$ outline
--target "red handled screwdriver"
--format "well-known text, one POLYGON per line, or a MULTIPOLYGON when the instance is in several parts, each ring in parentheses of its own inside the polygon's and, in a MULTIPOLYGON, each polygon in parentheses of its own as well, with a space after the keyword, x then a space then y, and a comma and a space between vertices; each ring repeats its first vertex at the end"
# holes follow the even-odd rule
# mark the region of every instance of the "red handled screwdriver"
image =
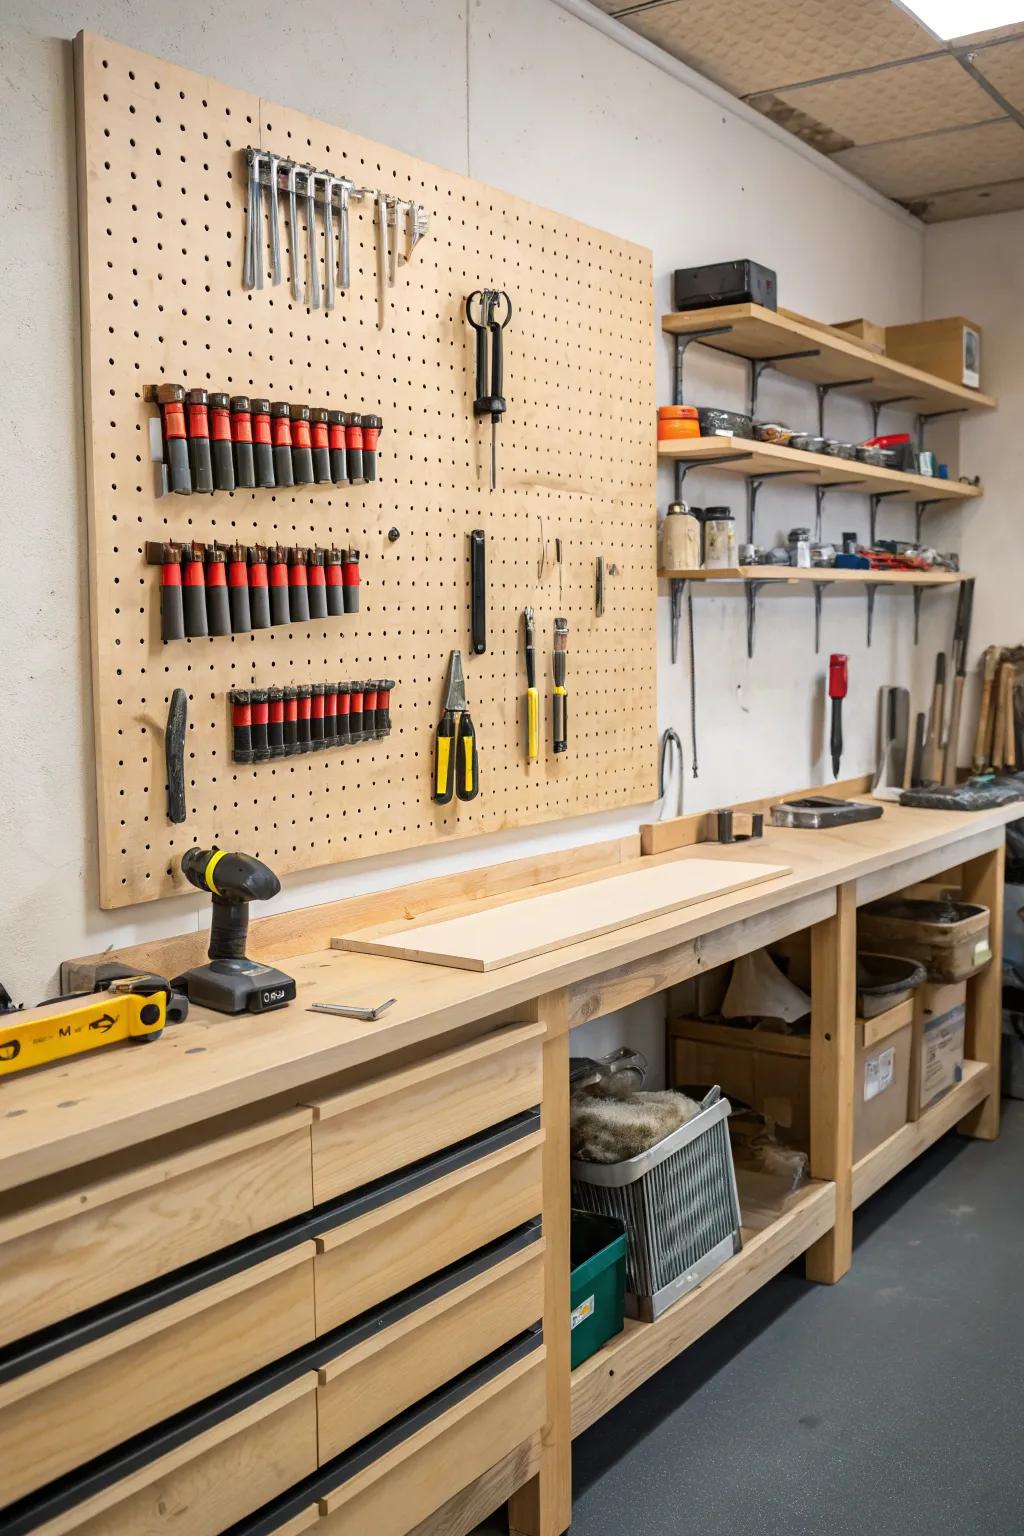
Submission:
POLYGON ((831 715, 831 735, 830 742, 833 777, 838 778, 839 769, 843 748, 842 715, 842 702, 848 692, 848 657, 843 654, 833 653, 829 660, 828 694, 832 702, 831 715))

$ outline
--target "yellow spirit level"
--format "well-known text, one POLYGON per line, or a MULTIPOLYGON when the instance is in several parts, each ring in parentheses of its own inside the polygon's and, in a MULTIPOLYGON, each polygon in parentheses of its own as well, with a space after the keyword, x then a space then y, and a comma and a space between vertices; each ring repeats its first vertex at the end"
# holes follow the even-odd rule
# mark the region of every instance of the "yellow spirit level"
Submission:
POLYGON ((169 983, 151 975, 122 978, 108 990, 70 999, 59 999, 30 1010, 0 1017, 0 1076, 13 1074, 128 1039, 135 1041, 153 1040, 162 1033, 166 1020, 169 983))

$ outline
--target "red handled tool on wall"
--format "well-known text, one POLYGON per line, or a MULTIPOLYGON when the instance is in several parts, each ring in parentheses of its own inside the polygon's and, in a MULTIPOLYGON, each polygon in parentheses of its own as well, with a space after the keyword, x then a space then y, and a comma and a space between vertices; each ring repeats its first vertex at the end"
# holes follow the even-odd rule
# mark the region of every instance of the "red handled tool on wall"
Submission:
POLYGON ((848 656, 834 653, 830 656, 829 665, 828 692, 831 703, 831 724, 830 745, 833 777, 838 778, 843 748, 842 713, 842 702, 848 691, 848 656))

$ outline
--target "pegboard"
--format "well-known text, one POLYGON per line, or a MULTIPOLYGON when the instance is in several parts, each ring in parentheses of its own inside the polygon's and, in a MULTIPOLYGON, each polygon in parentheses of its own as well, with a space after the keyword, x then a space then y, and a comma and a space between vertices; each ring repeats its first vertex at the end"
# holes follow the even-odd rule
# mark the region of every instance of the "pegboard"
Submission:
POLYGON ((178 863, 187 846, 216 844, 255 853, 281 873, 649 800, 656 794, 654 341, 651 252, 233 88, 87 33, 77 39, 80 193, 93 657, 102 906, 112 908, 188 890, 178 863), (377 483, 159 497, 149 451, 150 407, 143 388, 162 381, 381 414, 379 479, 377 483), (425 205, 431 227, 388 295, 386 329, 377 329, 376 237, 372 202, 351 204, 351 287, 331 313, 292 304, 283 198, 284 283, 243 290, 247 145, 266 148, 425 205), (237 635, 161 643, 157 570, 144 560, 147 540, 290 543, 353 545, 363 552, 360 614, 237 635), (383 675, 395 679, 390 737, 347 750, 246 767, 232 763, 229 689, 383 675), (482 285, 507 289, 516 309, 505 339, 507 415, 499 429, 499 489, 489 492, 489 424, 473 420, 473 338, 464 316, 464 296, 482 285), (480 753, 480 795, 442 808, 431 801, 433 747, 451 649, 460 648, 480 753), (189 694, 185 823, 167 821, 163 731, 171 692, 180 685, 189 694), (569 752, 551 753, 551 644, 555 614, 569 618, 569 752), (525 673, 521 613, 534 607, 543 734, 540 760, 528 762, 524 745, 525 673), (475 527, 487 532, 488 651, 470 654, 468 537, 475 527), (594 612, 597 556, 606 559, 605 616, 594 612))

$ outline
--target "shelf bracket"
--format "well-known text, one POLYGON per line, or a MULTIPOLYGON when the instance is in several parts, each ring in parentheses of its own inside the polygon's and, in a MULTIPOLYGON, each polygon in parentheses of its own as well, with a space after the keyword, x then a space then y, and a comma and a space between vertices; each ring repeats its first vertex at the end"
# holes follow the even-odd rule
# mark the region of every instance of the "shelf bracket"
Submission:
POLYGON ((829 581, 824 581, 814 584, 814 648, 816 656, 820 651, 822 610, 823 599, 825 588, 833 584, 829 581))
POLYGON ((903 494, 899 491, 888 491, 886 492, 875 492, 870 495, 870 547, 874 548, 877 535, 877 523, 879 506, 882 500, 903 494))
POLYGON ((690 708, 692 776, 695 780, 699 776, 697 750, 697 719, 695 633, 693 595, 693 587, 691 583, 687 591, 687 615, 690 669, 690 708))
POLYGON ((942 504, 942 498, 934 498, 915 503, 915 543, 920 546, 923 527, 923 516, 926 509, 932 506, 942 504))
POLYGON ((800 474, 804 471, 797 469, 765 472, 748 480, 747 485, 747 543, 755 543, 754 534, 757 496, 765 482, 772 480, 800 474))
POLYGON ((690 462, 679 460, 674 460, 675 482, 675 501, 683 501, 683 487, 686 476, 691 469, 714 467, 747 460, 751 457, 750 451, 740 453, 729 453, 690 462))
POLYGON ((723 325, 699 331, 677 333, 674 338, 675 343, 674 360, 674 405, 685 405, 684 384, 685 353, 690 344, 695 341, 703 341, 711 337, 727 334, 733 330, 732 325, 723 325))
POLYGON ((849 390, 859 386, 874 383, 873 376, 838 382, 826 383, 820 383, 816 385, 818 400, 818 428, 820 436, 825 436, 824 422, 825 416, 825 403, 829 394, 836 390, 849 390))
POLYGON ((745 580, 744 585, 745 590, 747 625, 747 651, 748 659, 753 659, 754 649, 757 595, 765 582, 757 580, 745 580))
POLYGON ((867 618, 866 639, 867 647, 870 648, 872 644, 873 627, 875 603, 878 589, 877 584, 868 582, 866 586, 867 618))
POLYGON ((878 436, 879 421, 881 410, 887 407, 910 402, 915 398, 913 395, 894 397, 884 401, 871 402, 873 430, 872 436, 878 436))
POLYGON ((815 504, 816 508, 815 519, 815 542, 819 544, 822 542, 824 502, 829 488, 826 484, 815 484, 815 504))
POLYGON ((920 633, 920 618, 923 595, 923 588, 919 586, 915 586, 912 590, 913 605, 914 613, 914 622, 913 641, 915 646, 919 643, 920 633))
POLYGON ((820 356, 820 348, 813 348, 751 360, 750 416, 755 418, 757 411, 757 405, 760 379, 765 370, 781 362, 816 357, 820 356))
POLYGON ((917 428, 918 450, 923 451, 925 426, 932 421, 954 415, 965 414, 968 408, 964 406, 930 413, 918 413, 917 418, 917 428))

